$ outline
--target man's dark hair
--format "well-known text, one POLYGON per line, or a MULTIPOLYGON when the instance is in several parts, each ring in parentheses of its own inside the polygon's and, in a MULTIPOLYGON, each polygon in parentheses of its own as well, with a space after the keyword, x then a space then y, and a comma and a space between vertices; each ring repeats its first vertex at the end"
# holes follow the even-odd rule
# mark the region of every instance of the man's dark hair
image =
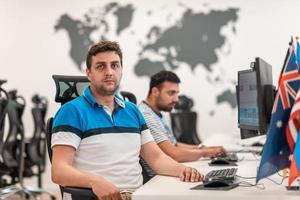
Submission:
POLYGON ((92 64, 92 57, 97 55, 98 53, 112 51, 116 52, 119 56, 121 64, 121 66, 123 66, 122 61, 122 52, 120 46, 117 42, 111 41, 101 41, 91 46, 91 47, 88 52, 86 60, 86 65, 88 69, 90 69, 92 64))
POLYGON ((149 92, 148 93, 148 97, 151 94, 152 88, 156 87, 159 88, 164 82, 168 81, 173 83, 177 83, 177 84, 181 82, 178 76, 174 73, 170 71, 163 70, 151 76, 149 92))

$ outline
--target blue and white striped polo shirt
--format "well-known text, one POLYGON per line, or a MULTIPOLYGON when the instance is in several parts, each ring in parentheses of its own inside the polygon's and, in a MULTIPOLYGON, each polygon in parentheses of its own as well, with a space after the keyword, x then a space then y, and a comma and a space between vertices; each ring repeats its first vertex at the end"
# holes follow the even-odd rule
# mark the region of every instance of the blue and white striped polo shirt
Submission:
POLYGON ((115 95, 115 109, 113 113, 109 113, 104 106, 97 103, 88 86, 81 96, 67 103, 60 108, 55 117, 53 124, 52 147, 56 145, 68 145, 74 147, 76 150, 74 161, 74 167, 82 171, 96 174, 102 176, 117 186, 121 190, 130 190, 134 191, 142 185, 142 170, 139 161, 139 157, 141 145, 153 140, 142 115, 134 104, 123 100, 119 97, 115 95))

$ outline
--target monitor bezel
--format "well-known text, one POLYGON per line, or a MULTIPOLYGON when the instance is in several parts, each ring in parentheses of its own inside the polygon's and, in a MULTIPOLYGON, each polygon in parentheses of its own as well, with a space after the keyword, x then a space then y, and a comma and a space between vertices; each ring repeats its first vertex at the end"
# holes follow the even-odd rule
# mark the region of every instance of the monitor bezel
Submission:
POLYGON ((265 134, 266 134, 268 127, 269 121, 268 123, 267 115, 267 111, 266 98, 272 98, 270 97, 266 97, 266 86, 271 85, 273 85, 272 66, 260 57, 256 57, 255 60, 254 67, 254 71, 256 71, 257 83, 257 87, 259 103, 259 129, 260 135, 265 134), (271 79, 270 81, 272 82, 268 83, 262 83, 262 79, 263 80, 267 81, 267 78, 262 78, 262 76, 266 75, 270 75, 266 73, 271 73, 269 78, 271 79), (263 72, 261 70, 266 70, 263 72), (262 66, 264 66, 264 69, 263 68, 262 66))

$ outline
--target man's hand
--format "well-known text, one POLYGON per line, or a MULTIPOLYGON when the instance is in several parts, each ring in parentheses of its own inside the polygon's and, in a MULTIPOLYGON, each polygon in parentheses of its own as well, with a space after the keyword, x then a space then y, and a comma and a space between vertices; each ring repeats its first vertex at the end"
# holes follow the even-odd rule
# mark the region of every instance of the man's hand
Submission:
POLYGON ((92 190, 99 200, 122 200, 122 198, 120 192, 117 187, 103 178, 101 177, 96 177, 95 180, 92 181, 92 190))
POLYGON ((198 182, 203 180, 204 176, 197 171, 197 169, 189 167, 185 167, 183 171, 180 173, 180 177, 179 177, 181 181, 188 182, 198 182))
POLYGON ((227 154, 225 149, 221 146, 214 146, 210 147, 204 147, 200 149, 203 153, 203 156, 206 157, 213 157, 223 155, 225 156, 227 154))

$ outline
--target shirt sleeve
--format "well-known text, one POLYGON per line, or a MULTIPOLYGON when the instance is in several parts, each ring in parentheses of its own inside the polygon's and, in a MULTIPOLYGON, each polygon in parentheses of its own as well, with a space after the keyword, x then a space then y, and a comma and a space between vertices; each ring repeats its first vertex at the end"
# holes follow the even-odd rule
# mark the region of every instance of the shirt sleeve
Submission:
POLYGON ((158 144, 166 140, 170 140, 169 139, 167 136, 166 129, 165 129, 163 124, 162 123, 158 118, 158 115, 157 117, 153 114, 149 112, 145 111, 142 111, 143 116, 150 131, 150 132, 154 139, 157 144, 158 144))
POLYGON ((137 114, 140 125, 141 137, 141 145, 145 144, 151 141, 153 141, 153 138, 149 130, 145 120, 140 110, 135 106, 135 111, 137 114))
POLYGON ((51 142, 51 146, 52 148, 56 145, 68 145, 73 147, 77 149, 80 143, 82 136, 81 120, 80 115, 77 109, 73 104, 67 103, 59 109, 53 121, 52 132, 51 142))

